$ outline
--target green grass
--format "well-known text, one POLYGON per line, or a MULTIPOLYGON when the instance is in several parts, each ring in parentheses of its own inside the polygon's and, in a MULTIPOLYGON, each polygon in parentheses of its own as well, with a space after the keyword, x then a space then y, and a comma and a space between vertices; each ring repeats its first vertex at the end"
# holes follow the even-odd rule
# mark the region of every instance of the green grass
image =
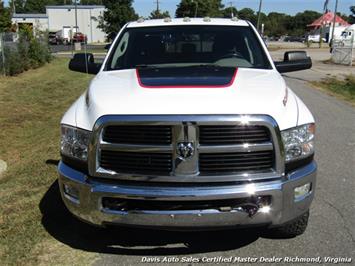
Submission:
POLYGON ((347 75, 344 80, 340 80, 334 77, 328 78, 320 82, 314 82, 314 86, 315 85, 324 89, 329 92, 333 95, 343 99, 350 102, 350 103, 355 104, 355 75, 347 75))
POLYGON ((59 264, 64 265, 86 264, 92 256, 71 248, 59 242, 50 235, 42 224, 43 215, 40 209, 40 202, 57 177, 56 166, 52 164, 48 164, 48 160, 59 160, 59 126, 60 120, 65 111, 86 88, 92 76, 67 71, 67 59, 55 59, 53 62, 37 70, 31 70, 16 77, 0 77, 0 159, 7 162, 8 170, 0 176, 0 265, 34 265, 59 264))

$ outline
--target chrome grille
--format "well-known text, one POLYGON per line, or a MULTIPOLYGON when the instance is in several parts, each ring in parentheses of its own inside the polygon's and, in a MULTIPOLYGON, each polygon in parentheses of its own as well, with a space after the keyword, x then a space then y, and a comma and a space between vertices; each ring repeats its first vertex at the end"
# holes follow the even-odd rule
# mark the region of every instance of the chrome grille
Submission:
POLYGON ((97 122, 94 128, 93 137, 89 146, 89 175, 97 177, 149 182, 223 182, 253 180, 263 179, 268 180, 282 177, 284 173, 284 156, 282 152, 283 148, 279 129, 275 121, 271 117, 259 115, 248 116, 247 124, 244 116, 236 115, 169 115, 133 116, 103 116, 97 122), (188 143, 195 148, 192 157, 187 159, 181 158, 181 153, 178 149, 180 143, 188 143))
POLYGON ((117 172, 121 173, 136 174, 152 174, 169 175, 172 170, 172 154, 156 153, 149 153, 127 152, 123 152, 103 150, 100 156, 100 164, 103 168, 117 172))
POLYGON ((248 126, 228 125, 224 126, 218 125, 216 126, 200 126, 199 131, 200 132, 199 141, 200 144, 213 145, 234 144, 249 143, 258 143, 263 142, 270 141, 270 136, 269 132, 267 128, 262 126, 248 126))
POLYGON ((244 172, 263 172, 271 171, 273 166, 273 151, 258 151, 256 152, 218 153, 216 154, 212 153, 200 154, 199 159, 199 164, 200 174, 204 175, 225 174, 232 174, 244 172))
POLYGON ((112 143, 133 144, 170 144, 172 140, 171 126, 138 126, 110 126, 106 127, 103 133, 103 141, 112 143))

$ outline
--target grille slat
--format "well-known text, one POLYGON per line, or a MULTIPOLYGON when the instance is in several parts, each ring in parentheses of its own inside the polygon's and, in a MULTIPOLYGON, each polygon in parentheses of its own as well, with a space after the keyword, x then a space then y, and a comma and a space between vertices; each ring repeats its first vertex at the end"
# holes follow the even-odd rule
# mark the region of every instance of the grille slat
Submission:
POLYGON ((273 167, 274 157, 272 151, 266 151, 262 152, 245 152, 231 153, 209 154, 200 154, 199 159, 200 172, 202 175, 225 174, 234 174, 242 172, 261 171, 269 171, 273 167))
POLYGON ((126 126, 116 125, 114 126, 108 126, 104 129, 103 136, 103 141, 111 143, 130 144, 171 144, 172 140, 172 131, 171 126, 160 126, 162 125, 154 126, 126 126))
POLYGON ((100 165, 108 170, 112 170, 119 173, 128 174, 152 174, 169 175, 172 170, 172 154, 150 153, 122 152, 116 151, 112 151, 102 150, 100 158, 100 165))
POLYGON ((270 141, 270 136, 269 132, 267 128, 262 126, 238 126, 233 125, 229 126, 199 126, 200 137, 199 141, 201 145, 216 145, 231 144, 252 143, 256 143, 270 141))

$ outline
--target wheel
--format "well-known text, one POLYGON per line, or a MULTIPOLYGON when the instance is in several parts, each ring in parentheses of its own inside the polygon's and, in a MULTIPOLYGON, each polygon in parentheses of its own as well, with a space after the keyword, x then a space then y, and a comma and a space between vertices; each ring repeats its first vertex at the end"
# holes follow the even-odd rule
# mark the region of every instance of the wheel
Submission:
POLYGON ((309 211, 306 212, 306 213, 294 220, 281 226, 270 229, 274 235, 274 232, 276 235, 281 237, 290 238, 298 236, 304 233, 307 227, 308 223, 309 215, 309 211))

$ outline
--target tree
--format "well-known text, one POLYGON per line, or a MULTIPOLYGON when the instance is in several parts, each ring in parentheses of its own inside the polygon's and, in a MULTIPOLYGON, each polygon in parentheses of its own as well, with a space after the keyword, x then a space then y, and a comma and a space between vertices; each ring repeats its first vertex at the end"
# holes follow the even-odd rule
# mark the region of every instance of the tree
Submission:
POLYGON ((9 3, 9 5, 13 13, 25 13, 25 2, 27 1, 23 0, 11 0, 9 3))
POLYGON ((108 38, 112 40, 123 26, 130 21, 137 20, 138 16, 135 12, 134 8, 132 6, 133 0, 103 0, 103 4, 105 5, 106 9, 103 14, 100 18, 99 27, 107 34, 108 38))
POLYGON ((349 23, 351 24, 355 24, 355 6, 351 6, 350 9, 351 13, 352 13, 349 17, 349 23))
POLYGON ((312 22, 322 16, 322 14, 318 12, 314 11, 306 10, 307 11, 297 13, 292 19, 291 16, 287 22, 287 26, 286 26, 289 31, 290 36, 291 35, 302 35, 305 31, 307 29, 307 25, 311 24, 312 22))
POLYGON ((178 18, 181 17, 195 17, 195 13, 197 17, 222 17, 223 13, 223 9, 224 5, 223 5, 221 0, 181 0, 180 4, 177 5, 177 8, 175 16, 178 18))
POLYGON ((149 18, 152 19, 160 19, 168 17, 170 17, 170 15, 168 11, 164 11, 162 14, 160 11, 161 10, 155 10, 151 12, 149 18))
POLYGON ((272 36, 278 36, 285 35, 288 31, 288 29, 289 21, 292 20, 292 17, 283 13, 274 12, 270 12, 267 17, 267 20, 265 24, 265 35, 272 36))
POLYGON ((3 1, 0 0, 0 32, 5 32, 9 30, 10 30, 11 26, 11 22, 10 11, 9 9, 4 7, 4 5, 3 1))
MULTIPOLYGON (((11 0, 9 3, 10 8, 13 9, 12 12, 21 13, 46 13, 45 6, 50 5, 63 5, 63 0, 11 0)), ((67 0, 66 4, 72 4, 72 0, 67 0)))
POLYGON ((228 7, 224 9, 223 8, 222 14, 223 12, 223 17, 226 18, 231 18, 233 14, 234 17, 237 16, 238 12, 236 8, 234 7, 228 7))
POLYGON ((252 10, 254 9, 248 8, 244 8, 238 11, 238 18, 245 20, 247 20, 251 22, 255 25, 256 25, 257 19, 257 14, 252 10))

